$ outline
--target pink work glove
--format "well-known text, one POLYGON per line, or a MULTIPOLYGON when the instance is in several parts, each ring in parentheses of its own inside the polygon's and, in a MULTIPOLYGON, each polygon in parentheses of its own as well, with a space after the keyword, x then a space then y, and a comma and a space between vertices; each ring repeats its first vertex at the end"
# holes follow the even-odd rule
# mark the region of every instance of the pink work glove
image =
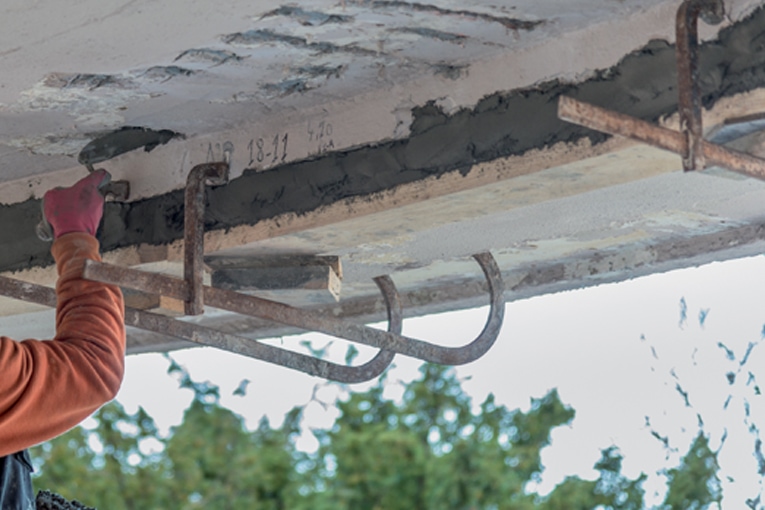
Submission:
POLYGON ((111 178, 109 173, 102 169, 94 171, 71 187, 65 188, 58 188, 48 191, 43 198, 43 212, 44 218, 52 229, 53 239, 57 239, 65 234, 75 232, 85 232, 94 236, 101 220, 103 212, 104 198, 99 189, 108 184, 111 178))

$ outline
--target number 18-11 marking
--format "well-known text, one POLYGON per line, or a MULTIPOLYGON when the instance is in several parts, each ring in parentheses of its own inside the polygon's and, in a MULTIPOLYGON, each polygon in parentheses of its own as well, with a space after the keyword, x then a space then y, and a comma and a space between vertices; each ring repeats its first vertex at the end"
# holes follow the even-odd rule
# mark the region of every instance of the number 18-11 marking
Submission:
POLYGON ((283 135, 276 134, 270 142, 263 138, 253 139, 248 143, 249 157, 250 161, 247 165, 251 165, 256 162, 259 163, 274 164, 278 162, 283 162, 287 159, 288 132, 283 135))

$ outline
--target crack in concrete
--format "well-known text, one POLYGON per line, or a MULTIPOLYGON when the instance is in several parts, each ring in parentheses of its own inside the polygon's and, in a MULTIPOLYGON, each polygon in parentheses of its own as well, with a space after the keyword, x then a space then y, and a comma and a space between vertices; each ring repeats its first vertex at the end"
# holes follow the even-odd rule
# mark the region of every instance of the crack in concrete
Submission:
POLYGON ((27 46, 36 46, 59 38, 63 36, 82 29, 91 25, 103 23, 107 19, 120 15, 132 5, 138 2, 140 0, 130 0, 124 4, 118 7, 103 16, 97 18, 91 17, 80 23, 55 33, 47 33, 39 39, 28 43, 27 46))
POLYGON ((173 60, 177 61, 184 58, 189 58, 199 60, 212 62, 216 65, 220 65, 232 61, 241 61, 244 57, 236 54, 236 53, 224 50, 218 50, 207 48, 198 48, 194 49, 190 49, 183 52, 173 60))
POLYGON ((277 16, 282 16, 292 18, 298 20, 302 25, 311 26, 318 26, 326 24, 339 23, 346 23, 351 21, 355 18, 347 15, 329 14, 317 11, 307 11, 297 6, 283 5, 278 8, 263 14, 260 19, 277 16))
POLYGON ((335 66, 308 65, 295 68, 291 68, 292 72, 301 76, 293 78, 289 78, 276 83, 267 83, 261 86, 261 89, 269 93, 282 97, 295 93, 302 93, 320 87, 323 80, 329 80, 331 77, 340 78, 347 66, 343 65, 335 66))
POLYGON ((292 68, 293 72, 310 77, 323 77, 327 79, 334 77, 339 79, 348 67, 347 65, 328 66, 320 65, 310 65, 306 66, 301 66, 296 68, 292 68))
POLYGON ((223 37, 223 41, 228 44, 243 45, 252 45, 266 43, 282 43, 296 48, 312 50, 322 54, 338 53, 339 52, 363 56, 379 56, 378 52, 366 49, 353 45, 349 45, 339 46, 335 44, 327 42, 310 42, 306 39, 301 37, 278 33, 270 30, 249 30, 247 31, 230 34, 223 37))
POLYGON ((261 88, 267 92, 278 95, 280 97, 284 97, 294 93, 303 93, 314 88, 309 85, 306 79, 295 78, 297 79, 289 79, 276 83, 270 83, 264 84, 261 88))
POLYGON ((406 2, 399 0, 372 0, 364 3, 376 8, 387 8, 404 9, 450 16, 456 16, 471 19, 498 23, 509 29, 516 30, 532 30, 545 22, 543 20, 533 21, 522 20, 515 18, 496 16, 488 14, 465 10, 456 10, 448 9, 429 4, 424 4, 413 2, 406 2))
POLYGON ((50 73, 44 80, 44 85, 53 88, 66 89, 75 88, 86 89, 90 91, 103 87, 108 87, 129 88, 136 85, 131 80, 122 76, 110 74, 99 74, 77 73, 73 74, 55 73, 50 73))
POLYGON ((146 77, 153 80, 160 80, 161 82, 165 82, 173 78, 182 76, 183 77, 188 77, 197 74, 197 71, 173 65, 168 66, 154 66, 147 69, 140 74, 141 77, 146 77))
POLYGON ((19 46, 20 47, 16 47, 0 52, 0 57, 3 57, 17 52, 21 50, 23 48, 19 46))
POLYGON ((390 32, 408 33, 447 42, 460 43, 464 42, 467 38, 467 36, 425 27, 397 27, 389 29, 390 32))
MULTIPOLYGON (((206 230, 227 229, 240 225, 253 225, 262 220, 286 214, 301 215, 344 200, 374 201, 377 193, 428 177, 460 172, 465 175, 474 164, 549 146, 560 142, 574 143, 587 137, 594 145, 603 142, 608 136, 560 121, 557 117, 557 98, 564 94, 653 122, 677 110, 675 58, 674 47, 663 41, 653 41, 640 50, 628 55, 612 68, 599 71, 592 78, 577 84, 554 80, 526 89, 495 93, 485 97, 472 108, 464 108, 447 115, 434 100, 412 109, 413 119, 408 138, 378 143, 287 164, 265 172, 249 170, 229 185, 207 190, 206 230)), ((710 107, 719 99, 765 86, 765 9, 761 8, 743 21, 721 31, 719 38, 700 47, 700 82, 705 106, 710 107)), ((127 204, 107 203, 100 239, 105 251, 143 243, 159 245, 181 239, 183 234, 183 191, 177 191, 127 204)), ((0 208, 4 227, 0 232, 0 270, 11 270, 51 264, 49 248, 35 237, 34 226, 39 220, 40 201, 31 200, 0 208)))

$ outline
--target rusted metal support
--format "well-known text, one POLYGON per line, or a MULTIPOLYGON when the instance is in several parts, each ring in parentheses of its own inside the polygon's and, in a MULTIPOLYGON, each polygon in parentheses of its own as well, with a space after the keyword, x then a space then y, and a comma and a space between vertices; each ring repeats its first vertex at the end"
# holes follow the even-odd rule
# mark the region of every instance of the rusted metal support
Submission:
MULTIPOLYGON (((370 361, 358 366, 345 366, 234 335, 229 334, 194 324, 172 319, 162 315, 126 309, 126 325, 187 340, 202 345, 209 346, 268 362, 334 381, 349 384, 364 382, 378 377, 391 363, 395 355, 392 351, 380 350, 370 361)), ((388 277, 381 277, 375 280, 383 295, 387 307, 389 320, 388 331, 397 334, 401 334, 402 324, 402 316, 400 299, 393 283, 388 277)))
POLYGON ((678 101, 681 130, 684 136, 684 148, 681 154, 684 171, 702 170, 705 166, 704 158, 702 114, 698 64, 698 20, 700 16, 709 24, 719 24, 724 18, 724 5, 722 0, 685 0, 678 9, 676 20, 676 54, 678 78, 678 101))
POLYGON ((55 289, 26 282, 16 279, 0 276, 0 295, 41 305, 55 308, 57 300, 55 289))
POLYGON ((188 290, 188 295, 184 297, 184 310, 186 315, 200 315, 204 313, 204 300, 202 291, 204 271, 204 222, 205 200, 205 182, 215 185, 225 184, 228 180, 229 164, 225 162, 198 164, 189 173, 185 190, 184 213, 184 278, 189 283, 188 290))
POLYGON ((345 366, 249 339, 156 314, 132 310, 126 312, 126 325, 187 340, 200 345, 209 346, 268 362, 326 379, 344 383, 357 383, 372 379, 380 375, 390 363, 386 351, 381 351, 371 361, 359 366, 345 366))
MULTIPOLYGON (((367 363, 357 366, 344 366, 234 335, 224 333, 190 323, 179 321, 165 316, 129 308, 125 308, 125 324, 137 328, 182 339, 202 345, 210 346, 273 363, 331 380, 346 383, 357 383, 372 379, 380 375, 390 364, 394 356, 393 352, 382 350, 367 363)), ((57 302, 55 289, 10 278, 0 276, 0 295, 54 308, 57 302)), ((389 278, 385 277, 378 283, 388 308, 389 322, 388 331, 400 335, 402 326, 402 318, 400 300, 396 290, 389 278)))
MULTIPOLYGON (((499 333, 504 315, 504 286, 499 268, 489 252, 474 255, 488 282, 490 297, 489 316, 482 332, 470 343, 461 347, 445 347, 403 336, 401 301, 392 280, 387 275, 374 279, 383 296, 388 314, 388 332, 289 306, 282 303, 203 285, 205 183, 222 184, 228 180, 230 150, 225 162, 196 165, 189 175, 185 192, 184 279, 177 278, 86 260, 82 268, 82 277, 146 293, 183 300, 186 315, 203 315, 205 303, 217 308, 264 319, 309 331, 319 332, 381 349, 370 361, 359 366, 345 366, 180 320, 126 307, 126 325, 245 355, 329 379, 347 383, 361 382, 379 376, 390 364, 397 353, 436 363, 455 365, 467 363, 480 357, 493 345, 499 333)), ((55 307, 55 290, 0 276, 0 294, 55 307)))
MULTIPOLYGON (((562 119, 592 129, 614 135, 619 135, 682 155, 686 146, 685 137, 682 133, 646 122, 640 119, 585 103, 562 95, 559 99, 558 116, 562 119)), ((708 166, 719 166, 758 179, 765 180, 765 160, 706 141, 701 139, 700 144, 708 166)))
MULTIPOLYGON (((205 303, 217 308, 264 319, 305 330, 319 332, 381 349, 370 361, 359 366, 345 366, 180 320, 127 307, 124 312, 126 325, 245 355, 332 380, 348 383, 362 382, 378 376, 388 367, 397 353, 436 363, 455 365, 467 363, 480 357, 493 345, 500 331, 504 315, 504 286, 499 268, 489 252, 474 255, 488 282, 490 297, 489 316, 482 332, 470 343, 461 347, 444 347, 401 335, 403 317, 400 297, 390 277, 382 276, 374 279, 384 298, 388 316, 388 332, 299 309, 277 302, 204 285, 204 232, 205 182, 215 185, 227 183, 231 151, 228 147, 224 162, 196 165, 188 176, 185 193, 184 238, 184 279, 115 266, 85 259, 81 277, 151 294, 183 300, 185 315, 203 315, 205 303)), ((0 276, 0 294, 52 307, 56 306, 56 295, 53 289, 0 276)))
POLYGON ((614 135, 622 136, 679 154, 682 159, 684 171, 700 170, 708 166, 717 166, 765 181, 765 160, 704 140, 698 65, 698 17, 702 18, 709 24, 719 24, 725 16, 723 0, 684 0, 678 10, 676 21, 678 85, 678 102, 680 121, 680 132, 661 127, 627 115, 608 110, 564 96, 559 97, 558 118, 589 128, 614 135))
MULTIPOLYGON (((284 304, 203 285, 204 302, 214 307, 279 323, 309 331, 314 331, 432 362, 450 365, 464 364, 479 358, 492 346, 499 333, 504 316, 504 286, 499 268, 490 253, 481 253, 473 256, 481 267, 487 280, 490 294, 490 307, 489 316, 482 332, 470 343, 461 347, 444 347, 391 332, 386 332, 306 310, 300 310, 284 304)), ((188 281, 153 273, 149 279, 142 276, 140 271, 88 260, 83 267, 83 278, 122 286, 150 293, 159 293, 161 288, 164 295, 181 299, 190 294, 188 281)))

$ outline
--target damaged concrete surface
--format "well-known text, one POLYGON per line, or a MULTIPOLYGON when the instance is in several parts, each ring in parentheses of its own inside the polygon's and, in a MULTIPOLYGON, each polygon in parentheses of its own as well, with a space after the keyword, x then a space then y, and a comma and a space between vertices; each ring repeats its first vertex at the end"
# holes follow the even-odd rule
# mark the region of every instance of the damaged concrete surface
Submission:
MULTIPOLYGON (((480 305, 486 298, 472 253, 491 250, 507 278, 508 300, 622 279, 702 262, 759 253, 763 243, 765 185, 757 181, 702 173, 683 176, 679 157, 618 140, 557 120, 556 98, 566 95, 653 122, 673 124, 677 106, 673 19, 677 0, 520 2, 498 7, 486 2, 429 4, 397 1, 307 2, 277 6, 267 2, 170 3, 163 5, 137 0, 115 7, 88 0, 82 12, 65 11, 53 2, 3 4, 0 15, 10 30, 0 36, 0 67, 20 71, 0 73, 0 244, 0 270, 34 281, 53 282, 48 245, 35 238, 42 192, 55 185, 69 185, 87 172, 78 163, 97 163, 133 186, 131 202, 107 204, 100 240, 107 259, 130 266, 163 260, 178 262, 183 228, 183 187, 188 171, 196 164, 223 159, 224 147, 233 148, 231 183, 207 190, 207 252, 218 256, 329 255, 343 259, 344 275, 340 302, 318 306, 328 313, 358 320, 379 320, 385 310, 370 278, 390 272, 402 292, 408 316, 480 305), (59 15, 57 31, 31 33, 19 27, 47 6, 47 17, 59 15), (145 37, 131 37, 139 23, 145 37)), ((729 118, 765 110, 765 12, 760 1, 726 1, 728 17, 720 27, 701 26, 701 85, 707 126, 712 130, 729 118)), ((202 322, 255 338, 285 332, 273 326, 212 311, 202 322)), ((131 350, 167 349, 181 343, 132 332, 131 350)), ((0 326, 24 322, 24 308, 1 301, 0 326)), ((753 151, 763 144, 753 138, 738 142, 753 151)))

